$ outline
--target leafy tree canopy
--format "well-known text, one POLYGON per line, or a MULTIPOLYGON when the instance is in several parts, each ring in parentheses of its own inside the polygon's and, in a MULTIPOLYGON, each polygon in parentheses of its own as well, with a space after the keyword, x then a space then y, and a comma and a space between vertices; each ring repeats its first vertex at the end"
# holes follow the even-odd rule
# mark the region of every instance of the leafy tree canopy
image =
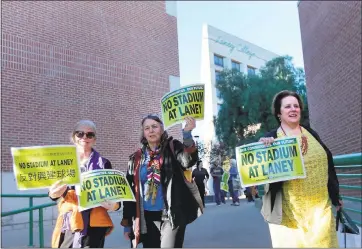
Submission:
POLYGON ((275 94, 283 90, 289 90, 297 92, 302 98, 304 103, 304 110, 302 114, 302 123, 309 126, 308 106, 306 92, 304 69, 296 68, 292 62, 292 57, 288 56, 281 56, 267 62, 264 67, 260 68, 259 73, 255 75, 247 75, 235 70, 225 70, 220 73, 219 79, 216 83, 216 87, 219 91, 219 95, 223 102, 220 107, 220 111, 214 120, 216 135, 219 141, 223 144, 230 154, 234 154, 235 147, 244 144, 257 141, 266 132, 278 126, 278 124, 273 115, 271 107, 273 98, 275 94), (261 126, 257 131, 250 128, 261 126))

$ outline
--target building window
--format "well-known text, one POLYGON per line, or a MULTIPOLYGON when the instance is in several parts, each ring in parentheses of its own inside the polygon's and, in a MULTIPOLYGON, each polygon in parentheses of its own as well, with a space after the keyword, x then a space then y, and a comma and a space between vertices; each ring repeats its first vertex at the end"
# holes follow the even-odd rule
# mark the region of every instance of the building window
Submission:
POLYGON ((216 94, 217 98, 221 98, 221 96, 220 91, 216 88, 215 87, 216 91, 216 94))
POLYGON ((247 69, 248 75, 255 75, 256 71, 256 68, 249 66, 247 66, 247 69))
MULTIPOLYGON (((215 80, 217 83, 220 79, 220 71, 215 71, 215 80)), ((221 97, 220 94, 219 90, 216 88, 216 94, 217 98, 220 98, 221 97)))
POLYGON ((224 58, 215 54, 214 55, 214 64, 220 66, 220 67, 224 67, 223 59, 224 58))
POLYGON ((215 71, 215 78, 216 82, 220 80, 220 71, 215 71))
POLYGON ((232 61, 232 70, 238 70, 236 71, 240 72, 240 63, 235 61, 232 61))

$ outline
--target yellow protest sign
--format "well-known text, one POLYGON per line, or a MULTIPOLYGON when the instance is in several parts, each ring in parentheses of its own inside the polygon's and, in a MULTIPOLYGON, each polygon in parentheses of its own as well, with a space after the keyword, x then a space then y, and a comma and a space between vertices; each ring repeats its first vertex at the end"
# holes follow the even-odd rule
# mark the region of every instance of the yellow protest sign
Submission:
POLYGON ((229 191, 228 182, 230 175, 229 171, 230 169, 230 160, 227 156, 226 158, 223 162, 222 167, 224 171, 224 172, 221 179, 221 189, 227 192, 229 191))
POLYGON ((81 211, 100 206, 101 203, 107 200, 115 202, 126 201, 135 201, 135 198, 127 180, 123 173, 117 170, 105 170, 95 170, 82 173, 82 182, 81 187, 77 188, 78 202, 78 207, 79 211, 81 211))
POLYGON ((11 151, 13 159, 13 170, 17 185, 18 190, 36 189, 40 189, 49 187, 58 180, 62 180, 64 184, 75 185, 80 183, 80 177, 79 160, 77 154, 76 147, 73 145, 58 145, 56 146, 40 146, 11 148, 11 151))
POLYGON ((205 88, 203 84, 199 84, 195 85, 191 85, 180 88, 174 91, 168 93, 164 95, 161 99, 161 107, 162 119, 164 123, 165 129, 172 127, 174 125, 181 123, 187 117, 192 117, 198 120, 202 120, 204 117, 204 88, 205 88))
POLYGON ((306 176, 303 159, 298 140, 295 136, 286 138, 276 139, 274 143, 270 146, 266 147, 261 142, 244 145, 236 148, 236 154, 237 164, 242 186, 245 187, 275 182, 284 181, 301 178, 305 178, 306 176))

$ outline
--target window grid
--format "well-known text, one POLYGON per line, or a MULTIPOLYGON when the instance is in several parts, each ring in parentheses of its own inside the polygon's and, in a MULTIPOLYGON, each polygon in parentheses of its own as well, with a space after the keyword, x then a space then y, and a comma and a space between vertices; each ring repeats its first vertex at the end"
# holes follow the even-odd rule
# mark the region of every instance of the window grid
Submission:
POLYGON ((248 75, 255 75, 256 71, 256 68, 249 66, 247 66, 247 69, 248 75))
POLYGON ((223 59, 224 58, 215 54, 214 55, 214 64, 220 66, 220 67, 224 67, 223 59))
POLYGON ((240 63, 235 61, 232 61, 232 70, 238 70, 236 71, 240 72, 240 63))

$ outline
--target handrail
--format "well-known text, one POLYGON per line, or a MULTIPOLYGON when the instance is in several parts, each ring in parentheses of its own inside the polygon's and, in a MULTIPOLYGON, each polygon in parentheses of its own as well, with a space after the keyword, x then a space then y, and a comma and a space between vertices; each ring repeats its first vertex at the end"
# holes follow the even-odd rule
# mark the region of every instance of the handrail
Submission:
POLYGON ((362 190, 362 186, 357 186, 343 185, 339 185, 340 188, 345 189, 360 190, 362 190))
POLYGON ((57 205, 56 201, 51 203, 49 203, 35 206, 26 208, 24 208, 12 211, 7 212, 3 212, 1 213, 1 217, 4 217, 21 213, 26 212, 32 211, 34 210, 41 209, 57 205))
POLYGON ((353 154, 338 155, 333 157, 334 164, 339 166, 350 165, 362 165, 362 153, 351 153, 353 154))
POLYGON ((343 196, 342 194, 341 198, 342 196, 342 200, 348 200, 356 202, 362 202, 362 198, 353 197, 347 196, 343 196))
POLYGON ((357 168, 361 168, 361 165, 340 165, 342 166, 338 165, 338 167, 336 164, 335 168, 342 169, 348 169, 357 168))
MULTIPOLYGON (((353 154, 340 155, 334 156, 333 159, 336 169, 340 169, 345 170, 343 169, 355 170, 362 169, 362 153, 351 153, 353 154)), ((352 173, 348 172, 346 173, 339 173, 336 175, 340 178, 350 179, 354 178, 355 179, 362 178, 362 173, 352 173)), ((361 191, 362 187, 361 185, 350 185, 342 184, 339 185, 340 189, 356 190, 361 191)), ((347 200, 353 202, 362 203, 362 198, 342 195, 342 200, 347 200)), ((345 210, 351 212, 356 213, 362 216, 362 211, 357 209, 350 208, 344 207, 345 210)), ((264 195, 264 186, 258 186, 259 192, 259 196, 264 195)), ((361 221, 352 220, 357 224, 361 226, 362 225, 361 221)))
POLYGON ((57 205, 57 203, 53 202, 35 206, 33 206, 33 198, 41 198, 48 197, 48 194, 1 194, 2 199, 3 198, 29 198, 29 207, 11 211, 7 212, 2 212, 0 217, 4 217, 21 213, 28 212, 29 212, 29 243, 28 247, 33 247, 33 211, 35 210, 39 210, 39 246, 40 248, 44 248, 44 235, 43 214, 43 209, 49 207, 57 205))
POLYGON ((362 174, 337 174, 337 176, 347 178, 361 178, 362 176, 362 174))

